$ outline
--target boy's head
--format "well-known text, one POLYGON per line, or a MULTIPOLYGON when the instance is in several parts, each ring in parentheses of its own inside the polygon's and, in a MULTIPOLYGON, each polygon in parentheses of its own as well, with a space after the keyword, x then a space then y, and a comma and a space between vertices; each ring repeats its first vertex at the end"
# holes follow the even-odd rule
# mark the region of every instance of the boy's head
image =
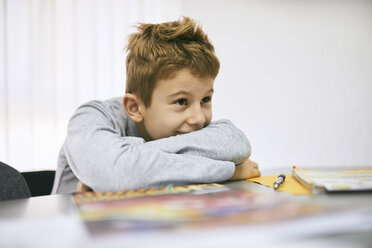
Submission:
MULTIPOLYGON (((190 95, 181 99, 177 104, 186 106, 185 101, 190 105, 191 99, 187 99, 187 97, 202 97, 199 99, 195 99, 205 103, 205 97, 211 98, 211 93, 213 93, 213 82, 219 71, 219 61, 215 54, 213 46, 207 36, 197 24, 190 18, 184 17, 177 21, 158 24, 139 24, 137 33, 130 35, 127 47, 128 54, 126 64, 127 75, 126 92, 124 99, 124 107, 131 118, 135 121, 142 136, 149 140, 160 138, 200 129, 201 127, 194 128, 168 127, 163 125, 165 129, 181 129, 159 135, 150 132, 150 129, 156 125, 156 121, 167 123, 168 121, 166 116, 162 117, 161 113, 155 112, 159 115, 154 119, 149 120, 149 113, 155 114, 148 111, 158 107, 165 110, 168 106, 158 106, 162 96, 157 93, 165 95, 173 93, 176 94, 177 90, 190 91, 190 95), (131 114, 134 105, 130 108, 128 108, 133 99, 137 105, 137 110, 141 116, 140 120, 131 114), (197 96, 196 90, 203 91, 197 96), (166 89, 159 84, 167 84, 166 89), (193 96, 191 88, 195 91, 193 96), (202 87, 197 87, 200 83, 202 87)), ((206 121, 203 126, 207 125, 210 121, 211 117, 211 112, 209 118, 205 117, 206 121)), ((167 113, 168 117, 172 114, 167 113)))
POLYGON ((185 17, 177 21, 158 24, 140 24, 138 27, 138 32, 130 35, 127 47, 126 74, 127 74, 126 93, 135 94, 147 107, 151 104, 152 94, 157 82, 162 79, 166 79, 172 77, 174 73, 182 69, 187 68, 195 75, 201 77, 207 77, 215 78, 219 70, 219 61, 215 54, 213 46, 207 36, 197 24, 191 18, 185 17))

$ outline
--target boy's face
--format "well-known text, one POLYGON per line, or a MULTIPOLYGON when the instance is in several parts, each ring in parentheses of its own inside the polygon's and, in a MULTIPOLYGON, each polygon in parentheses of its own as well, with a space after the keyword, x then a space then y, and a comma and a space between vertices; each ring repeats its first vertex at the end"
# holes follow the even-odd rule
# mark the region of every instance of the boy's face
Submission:
POLYGON ((200 78, 193 75, 189 69, 183 69, 176 73, 174 77, 170 79, 159 80, 152 94, 152 100, 150 106, 146 107, 140 102, 139 109, 143 117, 143 121, 137 124, 140 134, 148 141, 191 132, 202 129, 210 123, 212 116, 212 101, 214 79, 209 77, 200 78))

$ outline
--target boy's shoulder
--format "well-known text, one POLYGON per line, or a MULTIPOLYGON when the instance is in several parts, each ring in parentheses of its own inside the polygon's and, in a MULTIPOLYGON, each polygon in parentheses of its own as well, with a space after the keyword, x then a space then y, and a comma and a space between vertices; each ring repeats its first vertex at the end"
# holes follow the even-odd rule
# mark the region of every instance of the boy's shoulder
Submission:
POLYGON ((86 107, 100 108, 104 108, 108 110, 113 110, 120 111, 124 110, 123 107, 122 103, 123 101, 123 97, 115 97, 105 100, 91 100, 79 106, 78 110, 79 109, 86 107))
POLYGON ((127 116, 123 107, 122 103, 123 97, 114 97, 116 98, 112 98, 105 100, 91 100, 79 106, 76 110, 73 116, 74 117, 77 115, 86 115, 93 116, 97 115, 97 117, 103 115, 109 118, 116 119, 127 119, 127 116))
POLYGON ((96 126, 98 122, 100 126, 108 128, 112 128, 123 136, 138 136, 137 131, 135 125, 131 119, 127 115, 122 104, 123 97, 115 97, 105 100, 92 100, 85 103, 79 106, 70 120, 69 126, 79 127, 84 126, 96 126))

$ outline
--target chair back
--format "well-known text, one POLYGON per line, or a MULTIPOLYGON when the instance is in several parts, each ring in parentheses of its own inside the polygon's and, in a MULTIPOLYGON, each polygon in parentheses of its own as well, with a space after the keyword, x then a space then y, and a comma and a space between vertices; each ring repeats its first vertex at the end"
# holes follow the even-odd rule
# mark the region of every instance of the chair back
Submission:
POLYGON ((9 200, 19 199, 23 198, 27 198, 31 196, 31 194, 27 184, 22 174, 15 169, 8 165, 2 162, 0 162, 0 201, 9 200))
POLYGON ((55 173, 55 171, 51 170, 44 170, 42 171, 21 172, 26 181, 30 190, 31 194, 31 196, 40 196, 52 194, 51 193, 54 181, 55 173))

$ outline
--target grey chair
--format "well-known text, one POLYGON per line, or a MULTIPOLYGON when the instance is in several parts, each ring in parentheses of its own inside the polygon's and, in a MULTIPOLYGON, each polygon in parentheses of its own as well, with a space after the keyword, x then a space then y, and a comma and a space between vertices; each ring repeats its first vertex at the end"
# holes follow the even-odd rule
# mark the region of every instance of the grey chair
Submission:
POLYGON ((18 199, 31 197, 31 194, 26 181, 22 174, 15 169, 8 165, 2 162, 0 162, 0 201, 18 199))

